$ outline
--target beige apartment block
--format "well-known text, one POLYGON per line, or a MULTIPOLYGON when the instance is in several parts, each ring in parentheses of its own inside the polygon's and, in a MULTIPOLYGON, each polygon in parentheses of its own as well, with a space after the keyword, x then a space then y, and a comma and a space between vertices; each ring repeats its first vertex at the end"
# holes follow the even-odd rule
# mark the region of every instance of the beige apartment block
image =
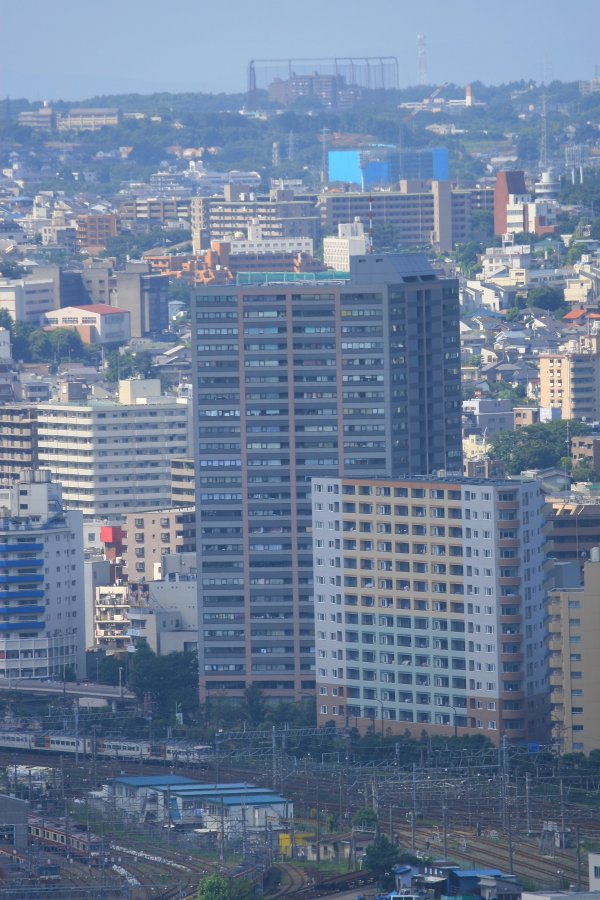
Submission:
POLYGON ((147 582, 162 577, 161 564, 163 556, 180 553, 193 553, 196 549, 196 524, 195 505, 182 507, 153 509, 137 511, 128 515, 125 520, 126 542, 122 548, 126 574, 130 582, 147 582))
POLYGON ((549 679, 551 694, 551 712, 553 737, 559 743, 561 752, 589 752, 600 748, 600 658, 598 654, 598 644, 600 640, 600 549, 596 547, 591 552, 591 559, 584 564, 584 585, 577 589, 550 591, 547 608, 548 618, 549 679))
POLYGON ((582 352, 566 352, 541 354, 539 358, 540 406, 560 409, 562 419, 585 419, 590 422, 598 420, 600 416, 600 356, 595 338, 592 343, 582 352))
POLYGON ((62 484, 64 502, 70 508, 82 509, 85 518, 109 518, 133 511, 170 505, 171 489, 170 461, 172 457, 186 456, 188 449, 188 411, 186 400, 161 396, 159 380, 133 380, 120 382, 118 399, 93 399, 83 402, 49 402, 38 405, 38 451, 39 465, 50 470, 62 484))
POLYGON ((320 478, 313 479, 313 533, 317 712, 319 724, 332 720, 342 727, 372 728, 394 734, 483 734, 496 743, 505 735, 514 740, 545 739, 548 727, 545 628, 543 497, 537 481, 496 481, 431 478, 405 480, 320 478))

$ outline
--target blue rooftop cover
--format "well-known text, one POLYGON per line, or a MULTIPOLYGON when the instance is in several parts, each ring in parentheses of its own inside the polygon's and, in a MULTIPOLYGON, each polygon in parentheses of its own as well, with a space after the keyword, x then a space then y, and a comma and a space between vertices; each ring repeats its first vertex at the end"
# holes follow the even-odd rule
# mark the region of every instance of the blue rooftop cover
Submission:
POLYGON ((506 877, 506 874, 497 869, 476 869, 474 870, 456 870, 450 874, 452 874, 459 878, 463 878, 487 876, 497 877, 502 876, 506 877))
POLYGON ((186 777, 171 775, 159 775, 157 776, 129 776, 118 777, 112 780, 115 782, 128 785, 134 787, 148 787, 159 788, 163 786, 166 788, 176 785, 196 785, 201 786, 198 782, 186 777))

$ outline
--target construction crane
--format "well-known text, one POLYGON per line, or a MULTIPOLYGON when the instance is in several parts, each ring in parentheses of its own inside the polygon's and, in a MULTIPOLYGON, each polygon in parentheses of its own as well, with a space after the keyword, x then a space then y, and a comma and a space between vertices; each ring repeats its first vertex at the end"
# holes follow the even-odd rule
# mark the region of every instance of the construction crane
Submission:
POLYGON ((419 112, 423 111, 423 107, 427 106, 432 103, 443 90, 448 86, 449 82, 444 82, 444 83, 435 88, 435 90, 424 100, 416 107, 410 110, 408 114, 402 119, 402 123, 410 123, 419 112))

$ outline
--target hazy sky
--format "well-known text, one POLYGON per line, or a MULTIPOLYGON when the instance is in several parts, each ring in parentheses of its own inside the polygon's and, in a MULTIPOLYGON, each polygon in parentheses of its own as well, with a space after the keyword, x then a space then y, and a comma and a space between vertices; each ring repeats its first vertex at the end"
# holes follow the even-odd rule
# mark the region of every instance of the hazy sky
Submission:
POLYGON ((600 60, 600 0, 493 0, 246 0, 44 0, 3 2, 0 23, 0 96, 74 100, 104 93, 170 91, 245 91, 247 62, 252 58, 387 55, 399 57, 401 86, 417 83, 416 34, 426 34, 429 79, 430 83, 481 81, 495 83, 522 78, 573 80, 592 77, 600 60))

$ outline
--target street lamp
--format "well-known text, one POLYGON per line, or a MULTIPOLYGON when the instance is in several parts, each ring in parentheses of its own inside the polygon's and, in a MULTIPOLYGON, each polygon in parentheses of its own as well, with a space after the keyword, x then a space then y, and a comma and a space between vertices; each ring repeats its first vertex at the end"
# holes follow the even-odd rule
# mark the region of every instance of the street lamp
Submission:
POLYGON ((123 690, 122 677, 123 667, 120 666, 118 672, 119 670, 119 695, 121 700, 123 700, 123 690))

